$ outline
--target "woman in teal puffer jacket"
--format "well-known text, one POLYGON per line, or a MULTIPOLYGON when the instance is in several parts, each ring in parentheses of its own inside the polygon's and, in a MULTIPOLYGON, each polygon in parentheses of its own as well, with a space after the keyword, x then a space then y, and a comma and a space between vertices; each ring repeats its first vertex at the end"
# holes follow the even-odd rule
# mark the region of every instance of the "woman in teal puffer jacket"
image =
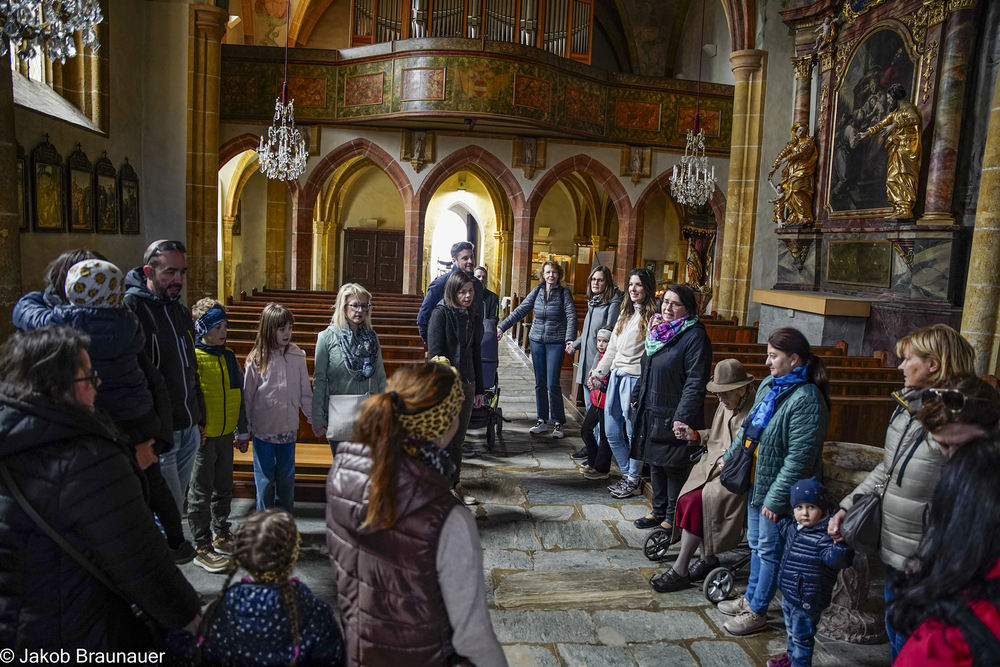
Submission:
POLYGON ((748 442, 757 442, 747 514, 747 536, 751 551, 751 565, 747 591, 743 597, 717 605, 722 614, 735 616, 724 625, 726 631, 738 636, 751 634, 765 629, 767 608, 775 593, 782 550, 776 521, 781 514, 790 514, 789 497, 791 487, 800 480, 822 475, 822 450, 828 424, 830 403, 826 370, 822 360, 812 354, 809 343, 801 332, 791 327, 775 330, 769 337, 767 362, 772 376, 763 381, 758 389, 754 406, 723 458, 723 465, 731 459, 736 449, 748 442))

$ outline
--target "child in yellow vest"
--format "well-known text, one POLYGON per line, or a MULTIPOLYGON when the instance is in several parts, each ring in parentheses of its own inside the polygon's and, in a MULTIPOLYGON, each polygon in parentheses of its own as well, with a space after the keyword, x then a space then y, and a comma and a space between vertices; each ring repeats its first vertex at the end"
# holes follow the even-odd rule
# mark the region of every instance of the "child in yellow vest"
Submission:
POLYGON ((249 435, 242 395, 243 374, 234 352, 225 346, 227 334, 227 315, 221 303, 211 298, 203 298, 192 307, 192 316, 195 321, 197 370, 206 406, 205 442, 197 451, 188 491, 188 519, 196 549, 195 563, 209 572, 224 573, 229 567, 229 557, 233 552, 233 538, 228 520, 233 492, 234 447, 247 452, 249 435))

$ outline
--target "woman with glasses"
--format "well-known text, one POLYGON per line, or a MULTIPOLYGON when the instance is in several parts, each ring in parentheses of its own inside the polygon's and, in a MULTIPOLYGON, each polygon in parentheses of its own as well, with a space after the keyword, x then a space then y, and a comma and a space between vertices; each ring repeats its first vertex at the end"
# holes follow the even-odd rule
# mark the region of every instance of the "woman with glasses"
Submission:
MULTIPOLYGON (((313 380, 312 419, 314 434, 322 438, 328 431, 330 397, 344 395, 360 396, 381 393, 386 386, 386 376, 378 337, 371 325, 371 294, 361 285, 347 282, 338 290, 330 325, 318 334, 316 347, 313 380)), ((335 456, 339 440, 330 439, 329 443, 335 456)))
POLYGON ((996 430, 1000 424, 1000 395, 995 388, 980 378, 969 376, 944 381, 921 392, 916 417, 937 444, 946 458, 952 458, 961 447, 996 430))
POLYGON ((718 397, 719 403, 710 429, 695 430, 688 426, 678 427, 680 440, 692 441, 702 446, 701 455, 680 492, 673 527, 672 541, 680 540, 680 550, 674 563, 666 572, 651 579, 650 584, 657 592, 671 592, 689 587, 692 582, 703 581, 710 571, 719 566, 718 554, 737 548, 741 540, 746 514, 747 496, 730 493, 719 481, 721 459, 753 406, 753 379, 737 359, 726 359, 716 364, 713 380, 707 382, 706 389, 718 397), (690 560, 697 548, 701 557, 691 565, 690 560))
MULTIPOLYGON (((905 387, 893 394, 898 404, 887 428, 883 459, 861 484, 843 499, 840 510, 829 521, 828 532, 836 540, 842 540, 841 526, 857 495, 872 492, 878 486, 883 490, 880 550, 880 557, 886 565, 885 586, 886 601, 891 600, 893 586, 913 564, 912 560, 923 533, 923 516, 938 481, 945 458, 938 446, 911 411, 911 407, 925 389, 956 378, 974 376, 975 353, 971 345, 954 329, 943 323, 921 329, 899 340, 895 352, 901 359, 899 369, 903 372, 905 387)), ((896 632, 887 618, 886 626, 890 640, 891 656, 894 661, 907 638, 896 632)))

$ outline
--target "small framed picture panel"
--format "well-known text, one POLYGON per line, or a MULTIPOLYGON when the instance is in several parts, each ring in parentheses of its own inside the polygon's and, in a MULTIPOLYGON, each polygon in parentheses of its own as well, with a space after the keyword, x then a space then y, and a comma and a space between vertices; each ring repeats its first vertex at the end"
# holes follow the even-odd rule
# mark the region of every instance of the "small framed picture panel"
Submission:
POLYGON ((117 172, 105 151, 103 156, 95 164, 96 188, 96 217, 98 233, 119 233, 119 197, 117 172))
POLYGON ((78 143, 78 148, 69 158, 67 164, 67 195, 69 215, 69 232, 91 233, 94 231, 94 175, 93 166, 78 143))
POLYGON ((16 180, 18 207, 18 211, 19 231, 25 232, 30 230, 29 205, 28 173, 26 161, 26 156, 23 147, 17 144, 16 169, 16 180))
POLYGON ((139 180, 135 171, 126 158, 125 163, 119 170, 119 210, 121 230, 122 234, 140 234, 139 180))
POLYGON ((32 195, 30 199, 35 232, 64 232, 66 224, 63 171, 63 160, 53 145, 48 142, 48 134, 45 141, 32 150, 32 195))

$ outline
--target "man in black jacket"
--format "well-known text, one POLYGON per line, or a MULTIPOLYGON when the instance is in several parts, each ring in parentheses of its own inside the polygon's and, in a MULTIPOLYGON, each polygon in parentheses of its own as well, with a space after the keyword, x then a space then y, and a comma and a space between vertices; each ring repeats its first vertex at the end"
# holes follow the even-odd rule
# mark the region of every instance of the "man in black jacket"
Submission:
POLYGON ((179 300, 187 268, 184 245, 180 241, 160 240, 150 245, 144 254, 143 265, 130 271, 126 277, 127 290, 124 302, 139 318, 146 335, 146 353, 164 377, 173 407, 174 446, 160 458, 161 470, 181 511, 197 449, 204 440, 204 402, 197 374, 193 325, 189 309, 179 300))
POLYGON ((474 277, 483 285, 483 320, 493 320, 494 323, 493 330, 499 321, 499 296, 495 293, 489 290, 487 286, 488 278, 488 269, 484 266, 476 266, 474 273, 474 277))

